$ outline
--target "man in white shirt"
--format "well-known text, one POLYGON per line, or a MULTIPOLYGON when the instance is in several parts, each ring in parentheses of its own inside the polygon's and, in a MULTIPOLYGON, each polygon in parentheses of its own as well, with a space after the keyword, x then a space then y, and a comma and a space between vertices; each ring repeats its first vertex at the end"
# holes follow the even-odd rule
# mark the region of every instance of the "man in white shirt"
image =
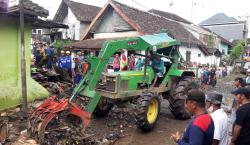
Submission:
POLYGON ((247 77, 245 82, 247 83, 245 84, 249 86, 250 84, 250 69, 248 69, 247 72, 247 77))
POLYGON ((229 122, 228 117, 224 110, 221 108, 222 100, 223 97, 222 94, 215 93, 211 93, 207 95, 207 102, 209 102, 210 103, 208 110, 211 110, 211 116, 214 122, 214 126, 215 126, 213 144, 211 145, 228 145, 229 141, 229 122))

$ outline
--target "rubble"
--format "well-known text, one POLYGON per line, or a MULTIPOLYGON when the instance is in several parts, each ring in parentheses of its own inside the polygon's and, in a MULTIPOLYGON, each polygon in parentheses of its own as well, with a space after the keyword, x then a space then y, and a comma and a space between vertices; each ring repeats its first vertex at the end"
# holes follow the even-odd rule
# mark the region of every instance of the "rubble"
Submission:
POLYGON ((5 119, 1 118, 0 125, 0 142, 5 142, 6 138, 7 140, 8 132, 8 121, 5 119))
MULTIPOLYGON (((44 87, 52 94, 60 94, 69 89, 72 88, 72 83, 69 77, 64 77, 62 76, 54 70, 55 69, 50 70, 43 68, 37 68, 35 72, 31 72, 31 77, 44 87)), ((56 69, 59 71, 60 73, 60 69, 56 69)))

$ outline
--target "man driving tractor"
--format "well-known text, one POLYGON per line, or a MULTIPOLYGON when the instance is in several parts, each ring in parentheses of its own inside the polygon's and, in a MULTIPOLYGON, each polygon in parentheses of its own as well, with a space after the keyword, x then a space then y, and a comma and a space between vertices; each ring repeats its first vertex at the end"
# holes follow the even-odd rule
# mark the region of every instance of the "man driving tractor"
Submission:
POLYGON ((154 70, 155 71, 157 76, 159 77, 163 77, 164 67, 164 63, 160 56, 158 56, 158 55, 154 57, 152 62, 152 66, 154 70))

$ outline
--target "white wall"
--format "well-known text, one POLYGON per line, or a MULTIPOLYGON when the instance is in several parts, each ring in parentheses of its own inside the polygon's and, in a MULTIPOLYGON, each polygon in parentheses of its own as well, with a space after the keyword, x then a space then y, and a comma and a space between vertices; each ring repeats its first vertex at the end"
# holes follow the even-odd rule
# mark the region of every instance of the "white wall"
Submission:
POLYGON ((189 48, 186 46, 180 46, 179 49, 180 53, 186 62, 186 53, 187 51, 191 51, 191 55, 190 60, 191 62, 195 62, 203 64, 208 64, 206 63, 213 64, 217 64, 215 65, 219 66, 220 60, 220 58, 213 56, 209 56, 205 55, 198 47, 191 46, 193 47, 189 48), (200 57, 198 56, 200 53, 200 57))
POLYGON ((65 39, 69 38, 75 40, 80 40, 80 21, 78 21, 70 9, 68 7, 68 13, 65 18, 64 17, 63 24, 65 24, 69 26, 69 28, 67 29, 59 29, 60 32, 62 32, 62 38, 65 39))
POLYGON ((186 61, 186 53, 187 51, 191 51, 191 55, 190 59, 191 57, 190 61, 192 62, 195 62, 203 64, 207 63, 207 60, 205 59, 206 57, 202 51, 197 47, 193 47, 189 48, 186 46, 180 46, 179 49, 180 52, 185 61, 186 61), (198 57, 199 53, 200 55, 202 56, 198 57))

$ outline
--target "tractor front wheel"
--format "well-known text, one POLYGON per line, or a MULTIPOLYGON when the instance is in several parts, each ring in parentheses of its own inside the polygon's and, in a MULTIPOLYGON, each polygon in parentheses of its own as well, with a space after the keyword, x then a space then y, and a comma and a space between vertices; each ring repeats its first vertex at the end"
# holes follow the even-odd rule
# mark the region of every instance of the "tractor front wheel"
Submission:
POLYGON ((185 105, 185 101, 187 92, 192 89, 199 88, 199 85, 197 83, 193 82, 192 77, 183 77, 176 85, 176 86, 171 93, 169 100, 170 107, 172 114, 176 117, 174 118, 181 119, 189 119, 191 116, 191 114, 186 110, 185 105))
POLYGON ((151 93, 144 93, 139 97, 138 102, 138 109, 135 114, 136 122, 138 128, 142 130, 148 132, 146 131, 151 131, 155 126, 157 122, 159 113, 160 111, 160 101, 159 97, 154 95, 151 93))

